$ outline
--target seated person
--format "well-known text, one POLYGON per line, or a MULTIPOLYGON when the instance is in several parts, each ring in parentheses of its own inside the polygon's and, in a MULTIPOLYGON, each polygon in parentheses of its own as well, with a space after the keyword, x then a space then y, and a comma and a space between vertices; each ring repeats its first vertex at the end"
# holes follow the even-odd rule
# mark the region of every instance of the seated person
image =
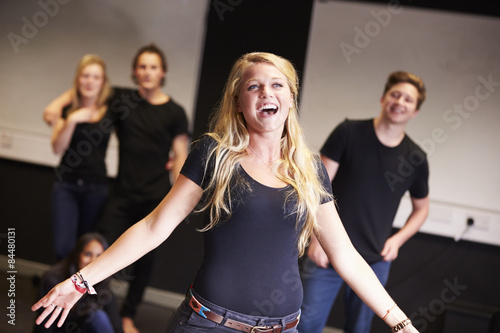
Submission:
MULTIPOLYGON (((59 328, 55 325, 47 329, 41 325, 35 325, 33 333, 49 333, 70 332, 93 333, 123 333, 121 321, 115 296, 110 289, 108 278, 95 286, 97 295, 85 294, 72 309, 65 324, 59 328)), ((69 255, 63 260, 55 265, 46 272, 42 278, 39 295, 42 296, 51 290, 57 284, 71 276, 94 260, 107 249, 108 245, 104 238, 99 233, 86 233, 79 238, 75 246, 69 255)))

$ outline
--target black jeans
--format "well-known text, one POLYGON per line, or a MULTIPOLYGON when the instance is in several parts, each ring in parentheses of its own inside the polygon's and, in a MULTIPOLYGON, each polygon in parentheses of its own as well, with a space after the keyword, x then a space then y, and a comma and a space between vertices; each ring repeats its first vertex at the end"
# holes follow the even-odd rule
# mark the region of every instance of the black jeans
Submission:
MULTIPOLYGON (((131 226, 149 214, 158 205, 161 200, 153 201, 138 201, 125 196, 115 194, 111 196, 101 221, 96 230, 101 233, 107 239, 110 244, 114 241, 131 226)), ((116 278, 127 281, 129 284, 128 292, 123 304, 121 312, 122 317, 127 317, 134 318, 138 306, 141 302, 143 298, 144 292, 150 280, 156 255, 156 250, 153 250, 142 257, 131 265, 115 275, 116 278)))

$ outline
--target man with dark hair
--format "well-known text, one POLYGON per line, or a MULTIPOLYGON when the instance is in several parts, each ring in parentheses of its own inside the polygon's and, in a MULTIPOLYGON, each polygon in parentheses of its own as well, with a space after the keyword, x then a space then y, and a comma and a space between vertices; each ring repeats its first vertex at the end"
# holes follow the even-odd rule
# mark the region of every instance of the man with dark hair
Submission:
MULTIPOLYGON (((335 128, 321 149, 321 158, 329 174, 340 217, 349 236, 356 249, 370 265, 383 285, 387 283, 391 262, 398 257, 399 248, 420 229, 428 214, 429 207, 428 188, 428 165, 425 153, 406 135, 405 130, 408 122, 417 115, 425 97, 425 85, 419 77, 407 72, 397 71, 389 76, 380 101, 381 111, 377 118, 365 120, 346 120, 335 128), (391 236, 393 223, 401 198, 409 190, 413 209, 408 218, 404 227, 391 236)), ((331 308, 343 282, 329 262, 317 239, 313 237, 304 262, 302 275, 304 287, 304 297, 301 320, 298 327, 300 332, 313 333, 321 333, 327 321, 331 308)), ((345 320, 344 333, 369 333, 374 314, 348 286, 345 295, 345 320)))
MULTIPOLYGON (((177 178, 187 155, 188 147, 187 119, 183 108, 161 91, 167 71, 167 64, 162 51, 152 44, 139 49, 133 61, 133 78, 139 90, 125 89, 116 89, 115 99, 111 103, 111 110, 115 112, 119 119, 116 126, 120 146, 119 161, 119 171, 109 203, 106 208, 102 220, 97 229, 111 242, 115 240, 134 223, 144 217, 158 205, 171 188, 169 168, 171 168, 173 179, 177 178)), ((155 250, 137 261, 127 275, 131 277, 128 293, 121 311, 125 333, 137 332, 133 321, 138 305, 142 300, 145 288, 149 282, 153 267, 155 255, 155 250)))
MULTIPOLYGON (((147 53, 156 54, 159 58, 162 71, 166 74, 168 71, 168 64, 165 56, 162 50, 158 48, 155 44, 152 43, 143 47, 139 49, 134 57, 132 64, 132 74, 131 76, 134 83, 140 85, 135 73, 135 71, 139 63, 140 57, 142 54, 147 53)), ((160 86, 165 86, 165 74, 161 79, 160 86)))
MULTIPOLYGON (((171 188, 170 172, 173 180, 177 178, 187 156, 189 139, 187 118, 184 109, 161 90, 167 71, 167 64, 163 52, 153 43, 138 50, 132 62, 132 77, 139 89, 114 88, 114 95, 109 101, 110 108, 116 119, 116 130, 119 142, 119 168, 118 175, 114 182, 110 198, 97 229, 112 244, 120 235, 134 223, 147 215, 161 202, 171 188)), ((138 260, 127 274, 130 285, 122 308, 123 328, 125 333, 138 333, 133 321, 138 306, 142 300, 145 288, 149 282, 153 267, 155 255, 154 250, 138 260)), ((53 101, 46 109, 44 118, 49 124, 54 115, 68 102, 65 93, 53 101)))

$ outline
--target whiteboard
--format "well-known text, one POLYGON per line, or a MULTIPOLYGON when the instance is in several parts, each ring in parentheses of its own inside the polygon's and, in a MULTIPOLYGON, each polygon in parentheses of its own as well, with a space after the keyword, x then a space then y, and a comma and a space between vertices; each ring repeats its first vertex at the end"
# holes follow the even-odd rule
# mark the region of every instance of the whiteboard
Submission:
POLYGON ((0 1, 0 27, 1 31, 0 74, 0 156, 50 165, 58 164, 59 157, 52 154, 50 147, 50 129, 42 120, 43 108, 53 99, 71 86, 77 64, 84 54, 95 53, 105 60, 112 86, 134 87, 131 77, 132 59, 139 48, 153 42, 165 52, 169 68, 163 90, 186 109, 189 122, 193 118, 200 61, 203 47, 208 1, 192 0, 150 1, 136 1, 90 0, 84 1, 54 0, 32 1, 0 1))
POLYGON ((427 89, 427 97, 418 116, 409 123, 406 133, 427 152, 430 166, 430 201, 455 206, 475 208, 496 214, 500 212, 500 22, 497 18, 409 8, 400 5, 382 4, 352 3, 340 1, 315 1, 302 89, 301 118, 309 144, 318 151, 334 127, 346 118, 361 119, 376 117, 380 111, 379 103, 387 76, 395 70, 405 70, 415 73, 424 79, 427 89))

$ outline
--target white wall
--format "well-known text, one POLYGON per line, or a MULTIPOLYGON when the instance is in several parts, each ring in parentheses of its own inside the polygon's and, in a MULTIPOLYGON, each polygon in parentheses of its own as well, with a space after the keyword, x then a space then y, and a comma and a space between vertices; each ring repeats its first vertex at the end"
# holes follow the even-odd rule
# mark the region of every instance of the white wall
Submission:
MULTIPOLYGON (((425 81, 428 93, 419 115, 411 122, 406 132, 427 151, 431 172, 430 181, 431 215, 423 230, 454 237, 464 230, 466 217, 473 216, 482 225, 465 232, 464 238, 500 245, 500 130, 500 20, 495 18, 417 9, 398 5, 355 3, 339 1, 316 1, 314 11, 303 88, 301 110, 307 138, 314 149, 319 150, 333 128, 345 118, 360 119, 374 117, 381 111, 379 102, 388 73, 397 70, 406 70, 421 76, 425 81), (485 79, 495 83, 485 85, 485 79)), ((410 205, 403 204, 396 224, 401 225, 410 205)))
MULTIPOLYGON (((109 76, 113 85, 134 87, 130 78, 132 57, 141 46, 154 42, 166 53, 169 69, 164 92, 170 95, 186 109, 190 123, 193 117, 200 61, 203 47, 208 1, 195 0, 139 1, 88 0, 84 1, 58 0, 42 0, 34 1, 0 1, 0 32, 2 36, 0 56, 0 157, 10 158, 53 166, 58 164, 59 157, 53 155, 50 149, 49 139, 51 130, 42 120, 42 109, 55 97, 70 87, 78 61, 87 53, 96 53, 107 62, 109 76)), ((109 171, 112 176, 116 171, 116 140, 113 140, 108 156, 109 171)))

